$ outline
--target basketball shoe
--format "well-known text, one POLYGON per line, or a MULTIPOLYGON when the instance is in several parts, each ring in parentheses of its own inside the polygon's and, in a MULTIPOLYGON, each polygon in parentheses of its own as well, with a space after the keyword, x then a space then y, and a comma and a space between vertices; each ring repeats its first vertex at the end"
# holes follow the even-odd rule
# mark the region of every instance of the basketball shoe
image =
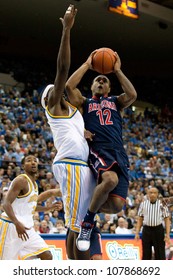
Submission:
POLYGON ((90 238, 92 230, 94 226, 94 225, 88 222, 82 222, 80 229, 80 232, 76 240, 76 245, 78 249, 78 250, 83 251, 87 251, 90 247, 90 238))

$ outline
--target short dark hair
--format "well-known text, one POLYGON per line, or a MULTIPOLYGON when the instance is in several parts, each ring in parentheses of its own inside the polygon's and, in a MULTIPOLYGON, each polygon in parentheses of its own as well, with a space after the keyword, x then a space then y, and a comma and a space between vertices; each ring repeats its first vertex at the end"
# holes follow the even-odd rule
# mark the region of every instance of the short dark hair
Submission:
POLYGON ((36 159, 36 155, 35 157, 32 153, 30 153, 26 155, 21 159, 21 162, 22 166, 25 162, 25 159, 30 156, 34 156, 36 159))
POLYGON ((21 160, 21 164, 23 165, 25 161, 25 155, 21 160))
POLYGON ((49 213, 44 213, 44 216, 49 216, 50 217, 49 213))

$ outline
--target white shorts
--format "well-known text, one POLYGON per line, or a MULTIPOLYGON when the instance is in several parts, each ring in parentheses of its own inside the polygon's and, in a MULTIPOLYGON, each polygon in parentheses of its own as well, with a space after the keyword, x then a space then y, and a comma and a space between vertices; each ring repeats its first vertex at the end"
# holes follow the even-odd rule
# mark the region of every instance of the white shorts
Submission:
POLYGON ((86 162, 70 159, 65 159, 60 161, 56 161, 53 165, 53 172, 56 179, 60 186, 62 192, 65 214, 66 226, 72 230, 72 231, 79 232, 81 223, 88 209, 94 189, 96 185, 96 182, 92 173, 92 172, 86 162))
POLYGON ((26 241, 22 241, 22 239, 18 237, 18 236, 15 225, 11 222, 0 219, 0 259, 3 260, 20 260, 18 259, 24 260, 30 257, 36 256, 42 253, 42 252, 50 250, 48 246, 38 233, 35 232, 34 227, 27 231, 27 233, 29 237, 26 241))

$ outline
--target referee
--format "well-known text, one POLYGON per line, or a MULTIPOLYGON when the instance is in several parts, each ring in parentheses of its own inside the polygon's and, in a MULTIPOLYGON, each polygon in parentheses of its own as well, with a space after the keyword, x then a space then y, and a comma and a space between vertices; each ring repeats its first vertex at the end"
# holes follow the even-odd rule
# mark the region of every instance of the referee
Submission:
POLYGON ((152 260, 152 245, 154 248, 154 254, 156 260, 166 260, 165 249, 165 242, 170 243, 170 217, 169 219, 170 214, 167 206, 163 206, 161 202, 158 197, 159 195, 158 188, 153 187, 148 190, 147 194, 147 198, 140 204, 138 212, 138 218, 135 239, 138 240, 139 238, 139 233, 142 225, 143 226, 142 233, 142 260, 152 260), (164 221, 165 228, 162 226, 164 221))

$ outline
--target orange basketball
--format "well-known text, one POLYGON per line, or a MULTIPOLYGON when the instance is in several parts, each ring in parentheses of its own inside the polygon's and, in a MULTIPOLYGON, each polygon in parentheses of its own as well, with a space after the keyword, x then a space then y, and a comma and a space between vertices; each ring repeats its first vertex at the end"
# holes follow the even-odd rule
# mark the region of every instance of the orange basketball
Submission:
POLYGON ((108 74, 112 72, 114 68, 114 63, 115 65, 116 59, 115 53, 112 49, 108 48, 101 48, 97 50, 97 51, 94 55, 92 61, 92 66, 94 70, 101 74, 108 74))

